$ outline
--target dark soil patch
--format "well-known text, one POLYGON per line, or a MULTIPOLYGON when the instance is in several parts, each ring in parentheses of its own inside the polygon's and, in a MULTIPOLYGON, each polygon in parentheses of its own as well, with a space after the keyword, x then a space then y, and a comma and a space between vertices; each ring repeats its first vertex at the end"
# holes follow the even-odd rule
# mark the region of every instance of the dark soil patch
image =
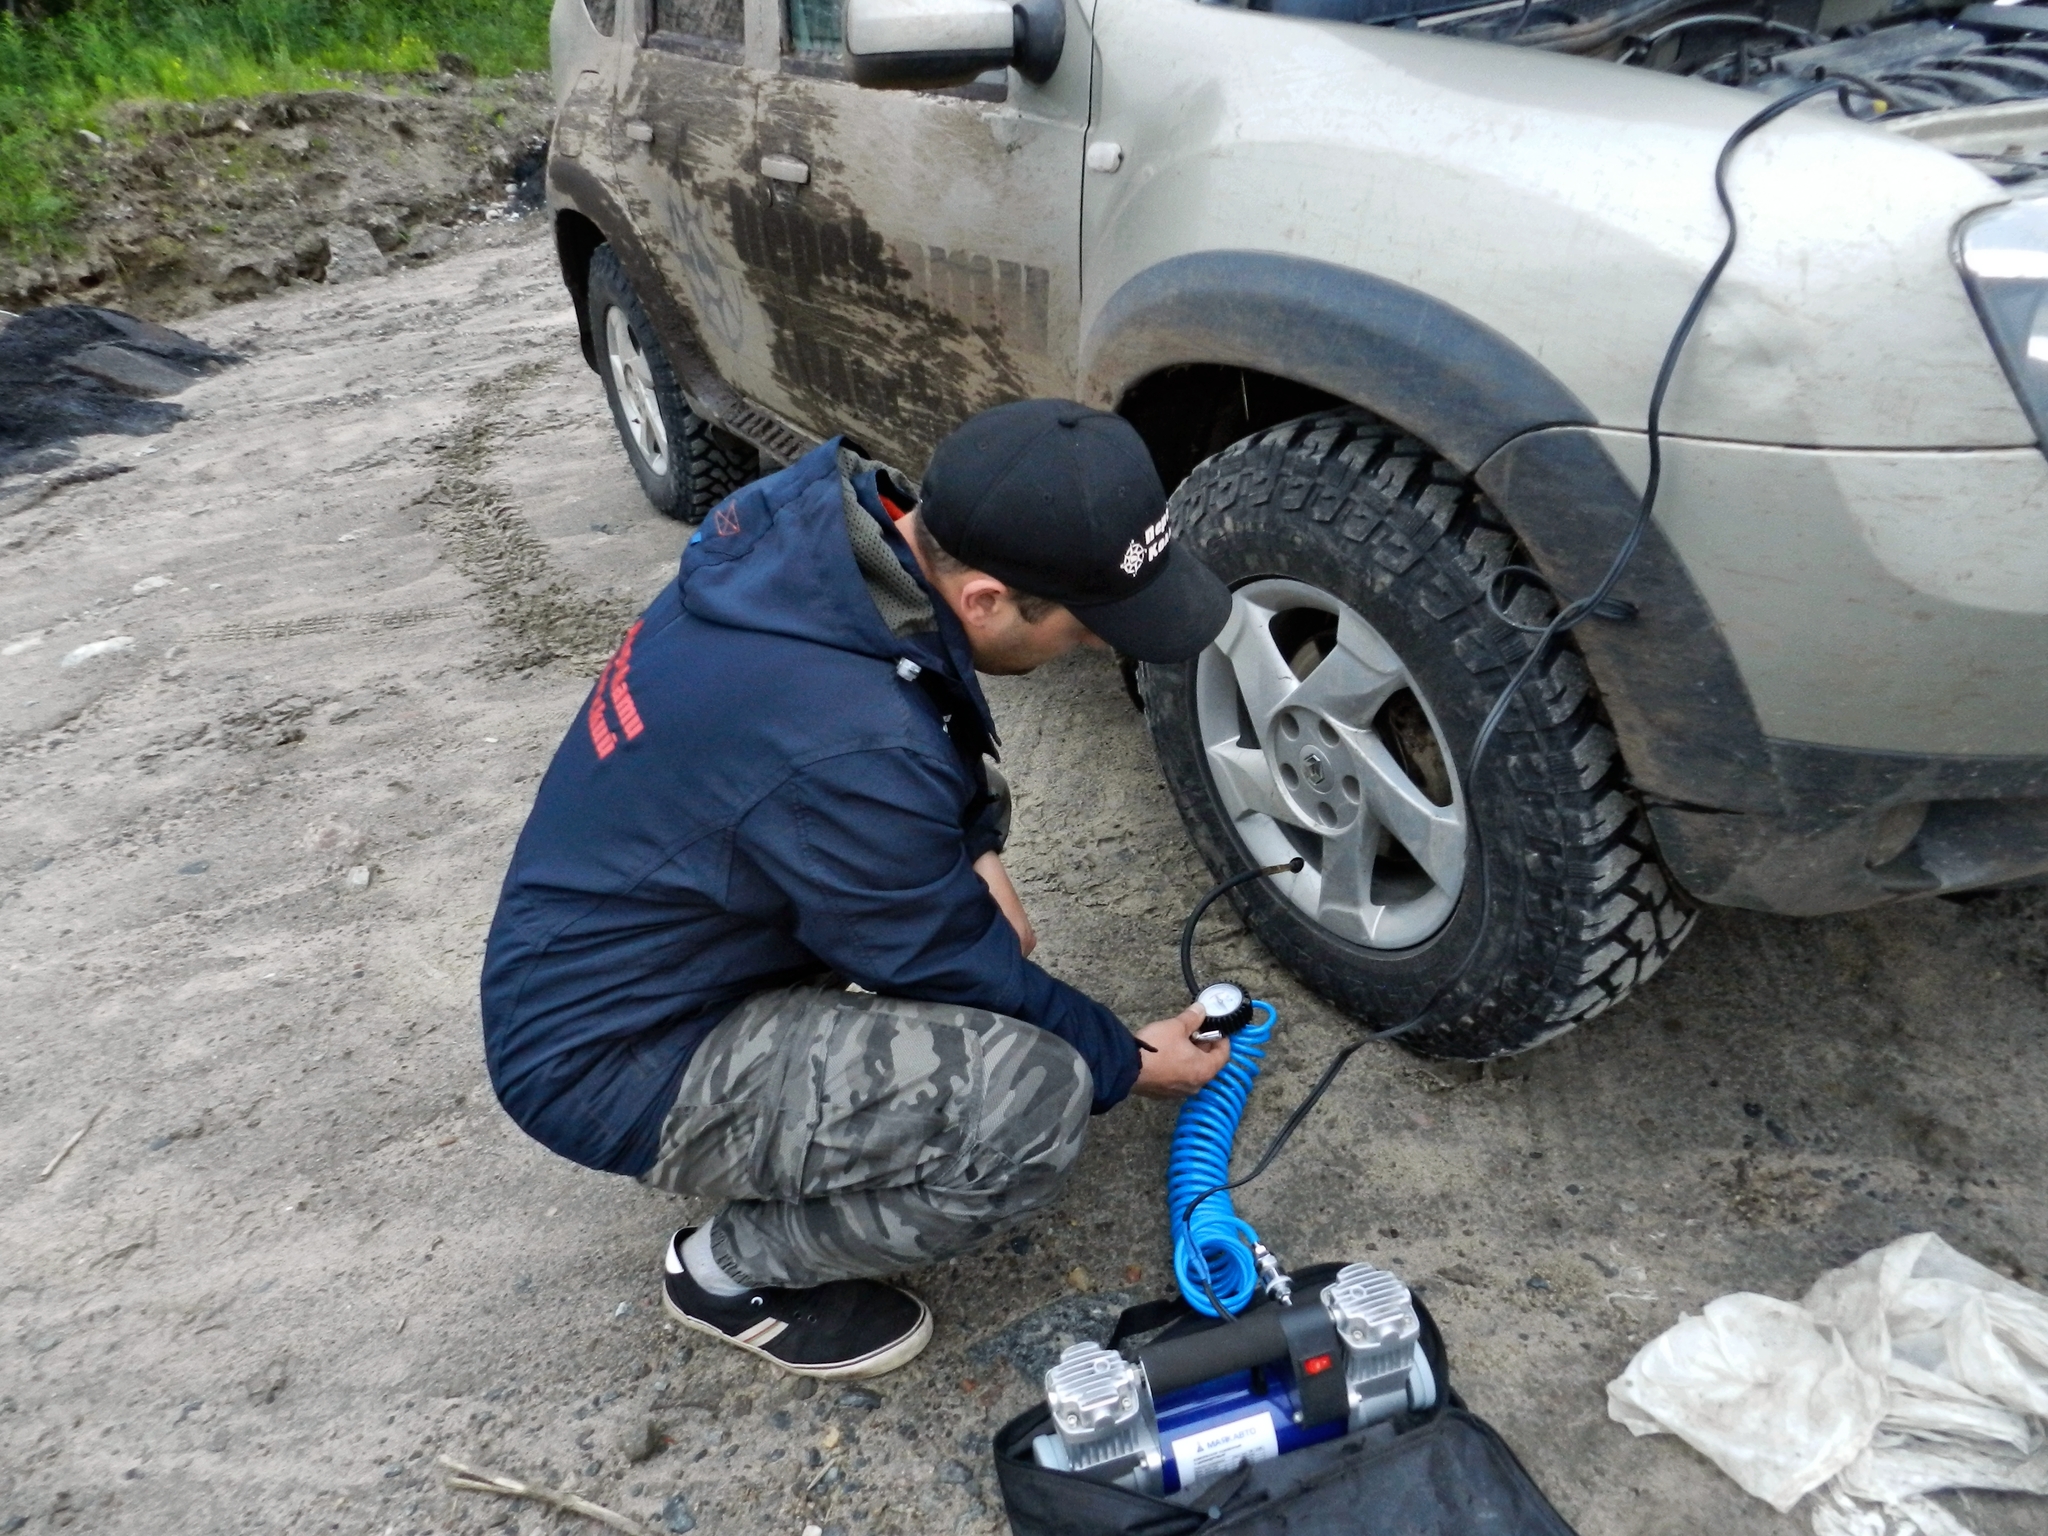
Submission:
POLYGON ((164 399, 193 381, 238 360, 172 330, 115 311, 64 304, 23 315, 0 328, 0 476, 54 470, 72 459, 71 439, 101 433, 140 435, 162 431, 185 416, 182 408, 164 399))
POLYGON ((2040 986, 2048 987, 2048 888, 2033 887, 2009 890, 1967 893, 1957 901, 1972 923, 1990 939, 2005 962, 2040 986))

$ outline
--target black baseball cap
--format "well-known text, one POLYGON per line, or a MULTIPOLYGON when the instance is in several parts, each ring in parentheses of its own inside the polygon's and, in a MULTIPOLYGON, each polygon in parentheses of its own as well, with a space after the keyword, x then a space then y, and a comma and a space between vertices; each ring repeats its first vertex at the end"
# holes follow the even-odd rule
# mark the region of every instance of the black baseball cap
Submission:
POLYGON ((1190 659, 1214 640, 1230 614, 1230 591, 1214 573, 1172 540, 1162 485, 1144 442, 1127 420, 1065 399, 1035 399, 999 406, 972 417, 939 443, 924 477, 918 515, 940 547, 955 558, 1028 594, 1059 602, 1116 650, 1145 662, 1170 663, 1190 659))

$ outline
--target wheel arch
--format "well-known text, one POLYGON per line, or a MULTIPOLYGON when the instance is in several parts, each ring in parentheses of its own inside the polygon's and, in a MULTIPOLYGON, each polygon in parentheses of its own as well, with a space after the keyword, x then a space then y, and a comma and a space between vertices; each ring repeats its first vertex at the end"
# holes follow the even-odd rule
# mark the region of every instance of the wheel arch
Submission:
POLYGON ((1099 402, 1121 399, 1136 383, 1179 364, 1225 365, 1295 382, 1368 409, 1421 439, 1468 474, 1516 434, 1547 425, 1594 423, 1586 407, 1534 359, 1497 331, 1414 288, 1319 260, 1266 252, 1221 250, 1173 257, 1137 273, 1112 294, 1091 324, 1082 351, 1083 398, 1099 402))
MULTIPOLYGON (((599 245, 610 245, 641 303, 685 393, 695 405, 699 397, 712 406, 733 393, 712 367, 692 319, 663 279, 652 256, 603 182, 588 168, 574 160, 551 156, 547 168, 551 204, 555 207, 555 237, 563 278, 574 301, 585 358, 595 367, 596 352, 587 300, 589 260, 599 245)), ((718 420, 722 412, 707 409, 699 413, 718 420)))
POLYGON ((817 444, 747 401, 719 373, 701 339, 694 320, 612 194, 592 171, 575 160, 550 156, 547 170, 550 204, 555 210, 555 234, 563 276, 575 305, 584 357, 595 367, 595 348, 587 306, 587 277, 590 258, 599 244, 610 245, 642 306, 692 410, 787 464, 817 444))
POLYGON ((563 280, 573 303, 582 354, 588 366, 595 370, 598 366, 587 293, 590 260, 597 248, 606 242, 604 234, 590 218, 572 208, 557 209, 554 224, 556 251, 563 280))
MULTIPOLYGON (((1212 251, 1171 258, 1133 276, 1104 303, 1083 344, 1082 398, 1125 414, 1144 437, 1170 489, 1231 430, 1229 442, 1334 403, 1361 408, 1406 431, 1476 480, 1556 590, 1572 596, 1594 587, 1636 513, 1638 493, 1591 431, 1593 416, 1567 388, 1509 338, 1441 301, 1402 284, 1319 261, 1264 252, 1212 251)), ((1653 522, 1616 592, 1637 610, 1628 621, 1591 620, 1574 632, 1615 730, 1632 782, 1651 799, 1729 811, 1774 812, 1783 804, 1771 755, 1733 655, 1680 557, 1653 522)))

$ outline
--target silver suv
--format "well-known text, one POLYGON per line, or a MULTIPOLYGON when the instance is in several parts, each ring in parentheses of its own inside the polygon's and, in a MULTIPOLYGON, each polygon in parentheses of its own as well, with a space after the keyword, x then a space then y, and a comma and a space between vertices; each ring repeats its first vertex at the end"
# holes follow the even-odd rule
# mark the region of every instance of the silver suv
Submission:
POLYGON ((1210 653, 1138 678, 1161 760, 1193 839, 1218 873, 1300 859, 1304 867, 1239 889, 1254 931, 1313 988, 1366 1019, 1424 1018, 1411 1044, 1474 1059, 1522 1049, 1616 1002, 1684 937, 1693 900, 1805 915, 2048 879, 2048 10, 1903 0, 948 0, 557 0, 551 25, 558 114, 547 181, 564 276, 635 470, 659 510, 690 520, 759 468, 841 431, 911 471, 965 414, 1016 396, 1067 395, 1123 413, 1150 443, 1183 536, 1237 589, 1235 618, 1210 653), (1548 613, 1599 582, 1636 515, 1650 453, 1645 408, 1677 323, 1726 237, 1715 164, 1767 100, 1834 78, 1851 89, 1795 106, 1728 153, 1726 183, 1740 238, 1670 381, 1656 517, 1609 604, 1548 652, 1474 771, 1474 734, 1548 613))

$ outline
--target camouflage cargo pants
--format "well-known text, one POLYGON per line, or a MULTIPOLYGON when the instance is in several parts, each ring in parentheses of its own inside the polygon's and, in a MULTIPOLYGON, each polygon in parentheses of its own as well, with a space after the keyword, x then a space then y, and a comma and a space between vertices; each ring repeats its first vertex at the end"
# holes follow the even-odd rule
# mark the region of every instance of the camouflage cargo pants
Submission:
POLYGON ((800 985, 758 994, 743 1003, 704 1039, 686 1071, 645 1183, 663 1190, 726 1200, 711 1222, 711 1247, 722 1269, 744 1285, 800 1286, 911 1269, 961 1253, 1053 1197, 1081 1148, 1093 1091, 1089 1071, 1076 1051, 1046 1030, 983 1010, 800 985))

